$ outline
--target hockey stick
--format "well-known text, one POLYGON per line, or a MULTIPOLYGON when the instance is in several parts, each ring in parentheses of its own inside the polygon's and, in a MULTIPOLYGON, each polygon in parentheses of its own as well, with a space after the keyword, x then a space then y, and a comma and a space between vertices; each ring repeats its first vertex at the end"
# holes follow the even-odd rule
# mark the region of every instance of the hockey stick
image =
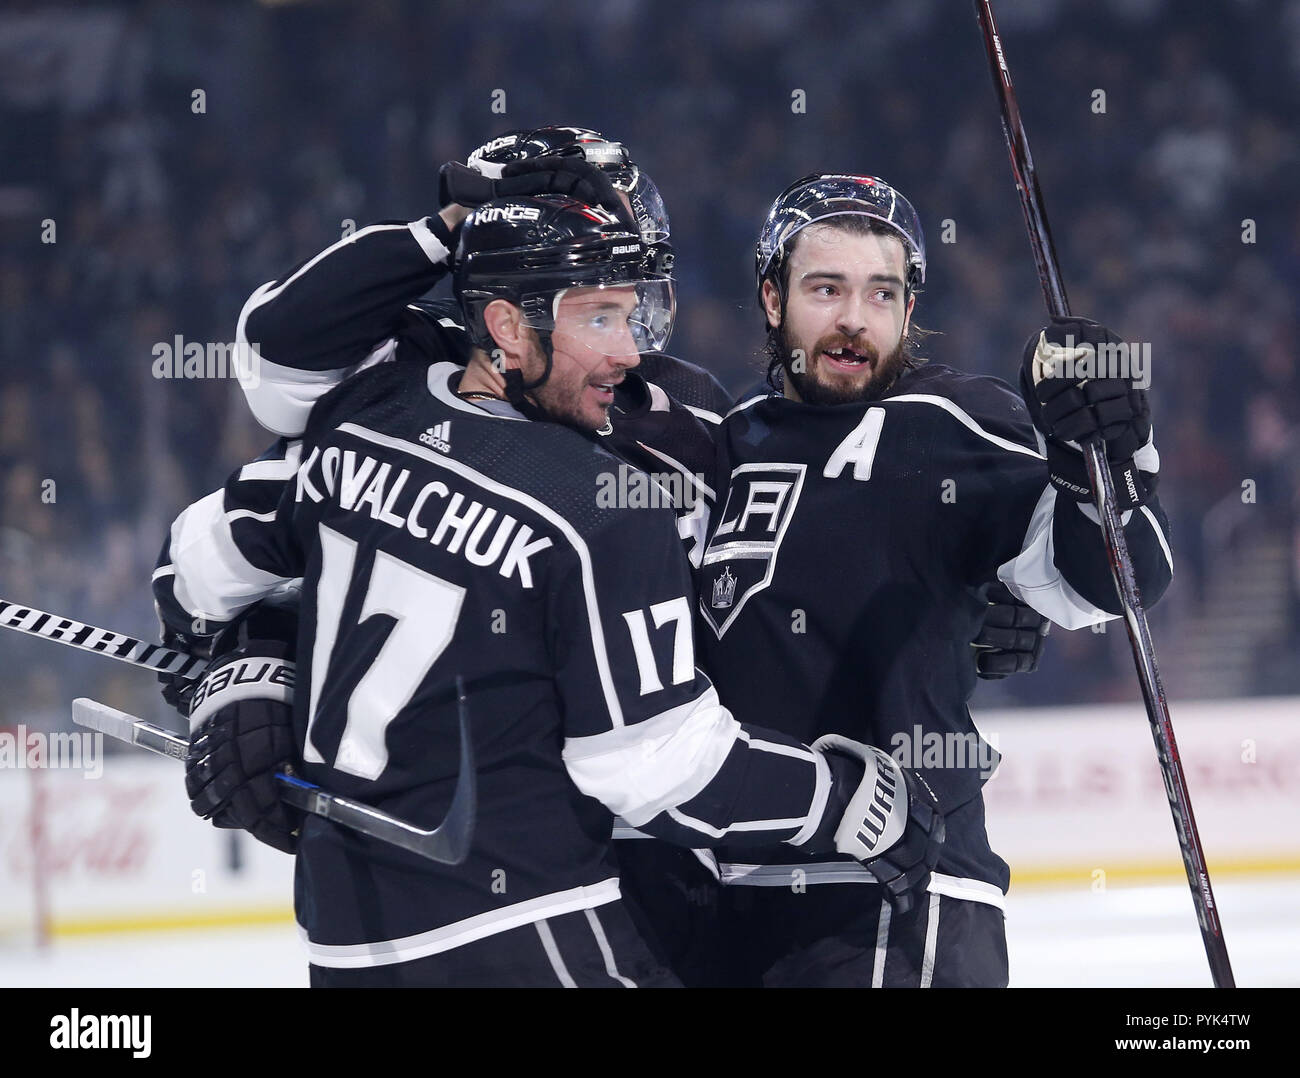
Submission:
MULTIPOLYGON (((1165 693, 1117 507, 1110 470, 1106 463, 1104 444, 1099 434, 1084 444, 1087 468, 1103 530, 1111 569, 1123 607, 1125 621, 1165 787, 1215 987, 1236 987, 1174 733, 1165 693)), ((1014 176, 1045 299, 1052 316, 1068 316, 1070 312, 1035 170, 990 0, 975 0, 977 19, 982 30, 1014 176)))
MULTIPOLYGON (((472 841, 476 809, 476 784, 463 685, 458 677, 458 715, 460 731, 460 762, 456 788, 446 817, 436 828, 427 831, 352 799, 336 795, 291 774, 277 772, 282 800, 304 811, 332 821, 353 830, 443 864, 458 865, 466 859, 472 841)), ((73 700, 74 723, 159 754, 184 760, 188 751, 188 740, 153 724, 87 698, 73 700)))
MULTIPOLYGON (((442 863, 459 864, 466 858, 471 843, 476 813, 476 784, 463 681, 457 676, 460 753, 457 783, 446 818, 434 830, 424 831, 363 804, 327 792, 293 775, 277 774, 284 787, 282 797, 296 807, 442 863)), ((189 679, 198 678, 208 660, 0 598, 0 626, 126 662, 137 667, 189 679)), ((189 742, 162 728, 81 697, 74 702, 74 722, 163 755, 184 759, 189 742)))
POLYGON ((207 660, 142 640, 55 615, 24 605, 0 599, 0 626, 122 661, 163 674, 192 679, 197 678, 207 664, 207 660))

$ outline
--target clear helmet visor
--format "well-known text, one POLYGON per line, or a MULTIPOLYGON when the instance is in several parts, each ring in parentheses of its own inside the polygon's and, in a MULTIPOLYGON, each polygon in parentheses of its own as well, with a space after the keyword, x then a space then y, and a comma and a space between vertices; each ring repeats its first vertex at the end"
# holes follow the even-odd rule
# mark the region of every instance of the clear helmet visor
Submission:
POLYGON ((664 202, 657 187, 647 174, 634 164, 630 164, 613 172, 611 177, 616 189, 627 195, 632 213, 636 220, 644 242, 650 245, 662 244, 668 240, 670 235, 670 223, 664 202))
POLYGON ((671 279, 645 279, 631 282, 576 286, 549 293, 540 293, 523 296, 524 323, 534 329, 551 332, 554 345, 581 354, 584 350, 594 357, 631 355, 664 350, 671 334, 675 315, 675 292, 671 279))

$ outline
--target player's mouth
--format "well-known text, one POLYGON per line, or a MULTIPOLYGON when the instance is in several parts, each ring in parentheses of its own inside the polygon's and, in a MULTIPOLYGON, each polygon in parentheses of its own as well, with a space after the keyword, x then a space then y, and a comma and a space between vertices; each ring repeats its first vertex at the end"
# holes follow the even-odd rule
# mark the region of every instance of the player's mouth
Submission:
POLYGON ((590 383, 591 388, 593 388, 598 401, 603 404, 611 404, 614 399, 614 388, 622 381, 622 377, 618 379, 606 382, 590 383))
POLYGON ((843 371, 852 375, 866 371, 875 371, 875 360, 864 352, 860 352, 853 348, 846 347, 842 348, 822 348, 822 360, 833 371, 843 371))
POLYGON ((851 373, 874 370, 874 361, 871 356, 848 347, 821 350, 820 356, 830 369, 851 373))

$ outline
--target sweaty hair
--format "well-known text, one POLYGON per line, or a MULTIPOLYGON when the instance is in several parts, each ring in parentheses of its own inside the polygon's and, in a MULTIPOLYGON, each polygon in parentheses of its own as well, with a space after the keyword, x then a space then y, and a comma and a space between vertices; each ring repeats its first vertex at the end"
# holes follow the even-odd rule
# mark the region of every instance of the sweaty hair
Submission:
MULTIPOLYGON (((792 257, 804 230, 800 230, 789 246, 778 270, 781 301, 781 325, 777 327, 767 326, 767 336, 759 357, 765 363, 767 380, 774 389, 781 389, 782 367, 782 352, 781 341, 784 324, 792 257)), ((814 224, 821 225, 852 235, 881 235, 903 244, 897 231, 879 220, 860 214, 845 214, 817 220, 814 224)), ((902 340, 905 371, 913 369, 928 361, 914 353, 914 349, 927 337, 937 332, 920 327, 912 319, 902 340)), ((918 288, 905 293, 905 305, 909 296, 921 294, 918 288)))

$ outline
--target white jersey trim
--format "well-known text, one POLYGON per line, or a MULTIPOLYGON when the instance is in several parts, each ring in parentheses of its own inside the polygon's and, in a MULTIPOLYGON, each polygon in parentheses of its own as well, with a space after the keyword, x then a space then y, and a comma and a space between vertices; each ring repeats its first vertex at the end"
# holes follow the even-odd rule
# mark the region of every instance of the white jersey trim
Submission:
MULTIPOLYGON (((263 357, 256 348, 254 352, 259 362, 258 377, 241 384, 251 411, 262 426, 276 434, 294 437, 302 434, 312 404, 330 388, 345 378, 354 366, 330 371, 310 371, 276 364, 263 357)), ((237 321, 235 340, 237 346, 251 347, 246 334, 247 321, 252 312, 278 297, 288 286, 331 254, 363 236, 382 231, 410 230, 407 224, 367 226, 327 247, 278 284, 274 281, 266 282, 254 291, 241 309, 237 321)))
POLYGON ((812 753, 816 772, 813 800, 803 828, 786 841, 793 846, 799 846, 806 842, 816 831, 825 813, 832 784, 832 778, 829 765, 825 756, 820 753, 812 753))
POLYGON ((682 404, 684 408, 699 418, 714 425, 719 425, 722 421, 722 417, 713 411, 704 408, 682 404))
MULTIPOLYGON (((852 861, 791 864, 763 864, 719 863, 720 883, 728 886, 791 887, 796 870, 804 873, 799 882, 812 885, 844 883, 878 885, 878 881, 861 865, 852 861)), ((991 905, 1005 912, 1005 895, 995 884, 933 872, 927 891, 932 894, 991 905)))
POLYGON ((449 249, 441 242, 428 225, 429 216, 408 223, 408 227, 412 236, 428 258, 430 262, 436 265, 445 265, 450 255, 449 249))
POLYGON ((961 424, 979 437, 1005 450, 1033 457, 1037 459, 1045 459, 1044 455, 1037 450, 990 433, 983 428, 966 412, 950 399, 932 394, 903 394, 896 396, 889 396, 882 399, 881 403, 898 402, 909 402, 926 403, 940 408, 950 414, 961 424))
POLYGON ((761 394, 747 399, 733 406, 726 414, 726 418, 750 407, 760 401, 768 399, 773 394, 761 394))
POLYGON ((619 879, 611 878, 601 882, 545 895, 468 918, 428 931, 390 940, 351 945, 328 945, 312 941, 300 925, 299 933, 312 964, 330 968, 358 968, 382 966, 411 961, 448 951, 496 934, 564 914, 593 908, 620 899, 619 879))
POLYGON ((699 794, 719 772, 743 730, 710 687, 693 701, 641 722, 600 734, 566 739, 561 755, 568 773, 581 792, 602 802, 627 825, 638 829, 665 810, 677 822, 715 838, 727 833, 685 816, 676 810, 699 794))
POLYGON ((585 915, 605 964, 606 973, 613 979, 619 981, 624 987, 633 988, 639 987, 635 982, 619 973, 610 943, 599 919, 598 912, 593 909, 586 909, 585 915))
POLYGON ((873 964, 872 987, 877 989, 883 987, 885 969, 888 953, 888 945, 889 931, 892 918, 892 907, 887 899, 882 899, 878 920, 876 947, 873 964))
POLYGON ((496 418, 527 422, 528 420, 505 402, 497 402, 506 405, 509 410, 488 410, 460 397, 450 388, 449 379, 454 375, 464 373, 464 368, 448 361, 432 363, 428 370, 426 383, 431 395, 447 406, 482 417, 496 418))
POLYGON ((280 459, 262 460, 255 461, 243 466, 239 474, 239 481, 284 481, 295 476, 302 454, 302 442, 295 442, 287 448, 284 456, 280 459))
POLYGON ((1020 553, 999 567, 996 575, 1016 597, 1053 622, 1070 631, 1114 619, 1118 616, 1111 614, 1092 604, 1076 591, 1065 579, 1056 565, 1054 553, 1053 517, 1058 499, 1056 489, 1049 485, 1044 490, 1031 516, 1020 553))
POLYGON ((276 510, 260 513, 247 509, 227 511, 226 519, 229 524, 244 519, 250 519, 266 523, 274 521, 276 517, 276 510))
POLYGON ((643 450, 667 464, 691 483, 692 487, 703 493, 710 500, 715 498, 715 491, 697 475, 688 471, 685 465, 668 454, 654 448, 639 440, 637 443, 643 450))
POLYGON ((545 920, 534 922, 534 927, 537 932, 548 959, 562 987, 576 989, 577 985, 564 962, 549 926, 545 920))
POLYGON ((932 985, 934 970, 941 903, 940 893, 931 892, 928 911, 919 987, 928 989, 932 985))
POLYGON ((1157 538, 1166 560, 1171 574, 1174 568, 1172 554, 1165 535, 1159 525, 1156 518, 1148 506, 1144 505, 1140 507, 1140 511, 1147 519, 1157 538))
POLYGON ((192 616, 216 622, 225 622, 291 578, 282 578, 253 566, 244 556, 234 541, 224 509, 224 490, 217 490, 187 507, 172 524, 169 550, 174 573, 173 594, 177 602, 192 616))

